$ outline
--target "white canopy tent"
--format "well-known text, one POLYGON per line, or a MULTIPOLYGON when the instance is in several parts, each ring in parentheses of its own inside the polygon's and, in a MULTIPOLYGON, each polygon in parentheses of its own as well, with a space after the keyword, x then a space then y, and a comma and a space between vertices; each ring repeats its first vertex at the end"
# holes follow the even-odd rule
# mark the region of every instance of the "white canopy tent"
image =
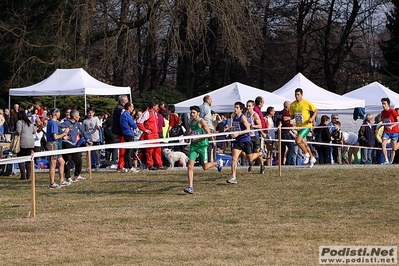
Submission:
POLYGON ((295 89, 300 88, 303 90, 303 98, 312 102, 317 108, 319 112, 316 123, 319 123, 321 115, 325 114, 329 116, 332 114, 339 114, 339 119, 341 123, 341 129, 349 131, 356 132, 362 121, 361 120, 355 121, 353 119, 353 112, 356 107, 365 107, 365 101, 361 98, 352 98, 339 95, 328 91, 318 86, 305 77, 303 74, 299 73, 288 82, 285 85, 273 92, 278 95, 290 98, 291 100, 295 100, 295 89))
POLYGON ((293 77, 290 81, 280 88, 274 91, 273 93, 294 100, 295 98, 295 89, 300 88, 303 90, 303 95, 304 99, 311 101, 315 105, 317 109, 322 110, 333 110, 352 109, 358 107, 365 107, 365 101, 360 98, 352 98, 339 95, 328 91, 316 85, 299 72, 297 75, 293 77))
POLYGON ((75 69, 57 69, 54 73, 44 80, 36 84, 27 87, 19 88, 11 88, 9 91, 9 104, 10 106, 12 96, 54 96, 54 100, 56 96, 84 96, 85 106, 85 111, 87 106, 86 97, 88 95, 129 95, 131 100, 131 91, 130 87, 120 87, 114 86, 101 82, 89 75, 86 71, 81 68, 77 68, 75 69))
POLYGON ((365 100, 365 109, 367 113, 377 114, 382 111, 381 99, 386 97, 390 99, 391 107, 395 108, 399 107, 399 94, 393 91, 388 88, 377 82, 372 83, 355 90, 348 93, 344 94, 344 96, 357 98, 365 100))
POLYGON ((201 105, 203 102, 203 97, 206 95, 210 95, 213 101, 212 104, 211 109, 216 112, 223 113, 229 113, 234 111, 234 102, 241 102, 245 104, 248 100, 255 100, 256 97, 261 96, 265 99, 265 103, 261 111, 266 111, 268 106, 273 106, 277 110, 283 109, 283 102, 289 99, 272 93, 249 86, 236 82, 231 84, 200 96, 195 97, 191 99, 175 104, 177 114, 178 113, 189 113, 189 107, 195 105, 201 105))

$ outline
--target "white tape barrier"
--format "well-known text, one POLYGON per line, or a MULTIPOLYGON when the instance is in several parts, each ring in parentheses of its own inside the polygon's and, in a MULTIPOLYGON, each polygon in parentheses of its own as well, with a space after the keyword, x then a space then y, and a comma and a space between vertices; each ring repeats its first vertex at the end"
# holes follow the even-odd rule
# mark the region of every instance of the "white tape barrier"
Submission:
MULTIPOLYGON (((170 142, 171 141, 192 140, 190 139, 198 138, 198 135, 191 135, 187 136, 183 136, 160 139, 154 139, 120 143, 90 146, 75 148, 63 149, 52 151, 47 151, 39 152, 35 153, 30 156, 26 156, 11 158, 0 159, 0 165, 5 164, 16 163, 30 161, 34 160, 34 158, 43 157, 81 152, 85 152, 97 150, 108 149, 118 149, 122 148, 135 149, 171 146, 188 145, 188 143, 161 143, 164 141, 170 142)), ((220 133, 204 134, 200 136, 203 138, 207 138, 219 136, 227 136, 233 134, 240 134, 259 131, 265 131, 271 129, 299 129, 296 127, 276 127, 276 128, 245 130, 246 131, 224 132, 220 133)), ((309 141, 308 143, 313 144, 333 146, 345 147, 368 148, 372 147, 365 147, 353 145, 322 143, 313 142, 309 141)), ((216 142, 214 143, 221 142, 234 141, 234 139, 227 139, 225 140, 216 140, 212 142, 216 142)), ((281 139, 282 142, 294 142, 294 140, 285 140, 281 139)), ((278 139, 263 139, 266 141, 270 140, 274 141, 278 141, 278 139)), ((371 148, 379 150, 382 148, 371 148)), ((322 126, 325 128, 329 126, 322 126)))

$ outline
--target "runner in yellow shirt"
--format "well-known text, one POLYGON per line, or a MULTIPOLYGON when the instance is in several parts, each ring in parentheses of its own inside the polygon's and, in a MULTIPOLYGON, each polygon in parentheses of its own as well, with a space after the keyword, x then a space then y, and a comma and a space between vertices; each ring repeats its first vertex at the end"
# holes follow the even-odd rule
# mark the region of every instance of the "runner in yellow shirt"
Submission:
POLYGON ((296 100, 291 104, 290 109, 290 115, 292 119, 295 119, 296 125, 298 128, 298 133, 296 139, 296 144, 301 148, 305 155, 305 159, 304 164, 308 163, 310 158, 310 167, 312 167, 316 161, 316 159, 312 153, 308 145, 307 144, 306 137, 310 131, 314 121, 318 112, 317 108, 309 101, 303 99, 303 91, 300 87, 295 90, 295 96, 296 100))

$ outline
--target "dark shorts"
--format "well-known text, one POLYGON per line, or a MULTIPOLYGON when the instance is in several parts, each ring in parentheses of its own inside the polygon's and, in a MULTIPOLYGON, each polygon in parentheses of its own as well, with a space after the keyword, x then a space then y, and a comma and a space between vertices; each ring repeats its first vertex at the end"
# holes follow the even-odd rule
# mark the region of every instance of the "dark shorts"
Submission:
MULTIPOLYGON (((49 151, 54 151, 59 150, 59 141, 48 141, 46 144, 46 150, 49 151)), ((51 156, 51 160, 58 160, 56 159, 63 157, 59 154, 57 155, 53 155, 51 156)))
POLYGON ((252 146, 254 150, 262 148, 261 147, 260 136, 258 135, 254 136, 251 137, 252 146))
POLYGON ((233 142, 232 145, 232 149, 240 150, 246 153, 247 154, 252 154, 253 152, 252 142, 233 142))

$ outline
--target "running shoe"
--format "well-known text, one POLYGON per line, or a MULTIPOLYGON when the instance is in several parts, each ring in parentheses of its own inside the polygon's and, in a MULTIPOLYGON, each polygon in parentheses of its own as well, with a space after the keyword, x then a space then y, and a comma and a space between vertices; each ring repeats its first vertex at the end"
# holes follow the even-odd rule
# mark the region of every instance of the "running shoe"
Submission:
POLYGON ((69 186, 71 183, 68 182, 64 180, 65 181, 60 182, 60 186, 59 184, 60 187, 69 186))
POLYGON ((80 176, 76 176, 75 179, 75 181, 82 181, 86 179, 86 178, 83 177, 79 175, 80 176))
POLYGON ((57 189, 61 188, 58 184, 54 183, 49 185, 49 189, 57 189))
POLYGON ((226 181, 226 182, 230 184, 237 184, 237 179, 234 177, 231 178, 226 181))
POLYGON ((193 194, 194 193, 194 189, 191 187, 186 187, 188 188, 184 188, 184 192, 189 194, 193 194))
POLYGON ((221 172, 223 168, 223 163, 224 163, 222 159, 219 159, 217 162, 217 166, 216 166, 218 171, 221 172))
POLYGON ((260 167, 260 174, 264 174, 265 172, 265 167, 266 166, 262 165, 260 167))
POLYGON ((312 168, 316 162, 316 158, 314 157, 313 156, 310 160, 310 166, 308 167, 312 168))
POLYGON ((249 162, 248 172, 251 172, 252 170, 252 168, 255 163, 255 161, 250 161, 252 162, 249 162))
POLYGON ((70 178, 69 179, 68 177, 67 182, 71 183, 76 182, 74 179, 70 178))
POLYGON ((133 167, 129 169, 129 172, 136 173, 140 171, 135 168, 133 167))
POLYGON ((308 164, 309 162, 310 157, 309 153, 306 153, 305 155, 303 164, 308 164))

